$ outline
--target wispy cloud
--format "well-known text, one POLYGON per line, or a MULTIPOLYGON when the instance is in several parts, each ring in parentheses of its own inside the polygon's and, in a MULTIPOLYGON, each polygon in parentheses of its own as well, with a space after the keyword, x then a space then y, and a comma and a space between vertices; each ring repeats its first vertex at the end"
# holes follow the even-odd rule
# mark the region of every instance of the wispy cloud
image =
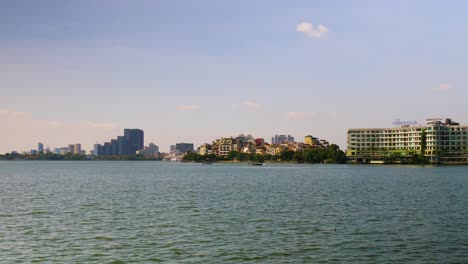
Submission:
POLYGON ((16 118, 24 117, 28 114, 24 113, 26 112, 11 111, 7 109, 0 109, 0 115, 16 118))
POLYGON ((317 113, 313 112, 288 112, 287 115, 288 118, 291 119, 295 120, 300 119, 304 119, 313 118, 317 116, 317 113))
POLYGON ((260 104, 257 103, 252 101, 244 101, 242 105, 247 108, 251 109, 256 110, 261 108, 260 104))
POLYGON ((447 83, 443 83, 439 85, 439 86, 432 89, 434 93, 435 92, 446 92, 452 89, 451 85, 447 83))
POLYGON ((76 142, 82 143, 83 148, 91 147, 96 141, 103 142, 107 140, 121 132, 120 127, 116 124, 109 122, 102 122, 90 120, 78 121, 45 120, 37 119, 30 112, 23 112, 6 109, 0 109, 0 123, 4 129, 0 131, 0 151, 22 150, 29 149, 37 144, 37 142, 43 142, 50 146, 63 146, 69 143, 76 142))
POLYGON ((112 131, 117 129, 118 127, 116 124, 112 123, 101 123, 91 122, 87 122, 82 124, 84 125, 91 128, 98 130, 112 131))
POLYGON ((302 22, 298 24, 297 23, 296 30, 298 32, 300 32, 310 38, 320 38, 325 36, 328 32, 328 28, 322 25, 314 26, 312 23, 308 22, 302 22))
POLYGON ((194 111, 199 110, 200 107, 196 105, 181 105, 177 107, 178 110, 183 111, 194 111))

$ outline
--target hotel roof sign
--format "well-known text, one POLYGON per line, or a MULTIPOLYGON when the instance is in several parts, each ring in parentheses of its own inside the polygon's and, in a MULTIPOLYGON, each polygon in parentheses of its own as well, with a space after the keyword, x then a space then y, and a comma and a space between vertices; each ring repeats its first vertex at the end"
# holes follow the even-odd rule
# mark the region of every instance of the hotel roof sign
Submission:
POLYGON ((413 126, 418 124, 418 122, 413 120, 403 121, 399 119, 395 119, 393 122, 393 125, 398 126, 413 126))

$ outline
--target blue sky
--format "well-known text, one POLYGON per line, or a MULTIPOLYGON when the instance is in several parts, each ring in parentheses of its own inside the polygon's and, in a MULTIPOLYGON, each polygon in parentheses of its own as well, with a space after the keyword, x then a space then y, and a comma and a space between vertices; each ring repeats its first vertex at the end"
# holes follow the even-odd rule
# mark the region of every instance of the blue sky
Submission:
POLYGON ((154 142, 165 151, 175 142, 193 142, 197 145, 220 137, 244 133, 268 139, 275 134, 292 134, 298 139, 310 134, 335 142, 346 149, 346 129, 353 127, 389 127, 396 118, 420 121, 432 117, 451 117, 464 124, 468 123, 467 89, 468 57, 468 3, 461 1, 160 1, 28 1, 0 1, 0 120, 3 128, 0 133, 0 152, 32 149, 40 141, 51 147, 80 142, 89 150, 95 142, 102 142, 121 134, 124 127, 135 127, 145 130, 145 143, 154 142))

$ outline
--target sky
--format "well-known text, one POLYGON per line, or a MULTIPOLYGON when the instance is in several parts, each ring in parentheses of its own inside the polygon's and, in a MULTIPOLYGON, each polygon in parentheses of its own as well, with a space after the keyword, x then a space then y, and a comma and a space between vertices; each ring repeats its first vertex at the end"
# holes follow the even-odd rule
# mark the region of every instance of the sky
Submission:
POLYGON ((450 117, 463 124, 468 124, 468 1, 219 1, 199 0, 160 1, 146 0, 43 1, 0 0, 0 153, 36 149, 38 141, 51 148, 80 142, 85 150, 91 150, 94 143, 102 143, 123 134, 123 128, 139 128, 145 130, 145 146, 152 142, 160 146, 160 151, 168 151, 170 145, 180 142, 192 142, 197 146, 221 137, 235 136, 242 133, 265 138, 268 142, 274 134, 292 134, 299 142, 308 134, 328 140, 346 150, 346 133, 349 128, 374 127, 392 127, 394 119, 415 120, 423 125, 428 117, 450 117))

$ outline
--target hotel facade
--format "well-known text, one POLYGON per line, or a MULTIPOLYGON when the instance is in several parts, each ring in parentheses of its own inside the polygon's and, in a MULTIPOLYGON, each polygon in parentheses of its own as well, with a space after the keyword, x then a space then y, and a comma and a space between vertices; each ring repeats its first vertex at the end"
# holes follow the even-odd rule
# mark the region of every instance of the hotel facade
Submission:
POLYGON ((350 160, 356 162, 380 162, 382 163, 392 157, 404 158, 416 155, 424 155, 430 163, 453 164, 463 164, 468 163, 468 126, 457 123, 448 118, 444 120, 439 118, 427 119, 427 124, 424 126, 418 126, 404 125, 400 127, 388 128, 373 128, 349 129, 347 135, 347 155, 350 160))

